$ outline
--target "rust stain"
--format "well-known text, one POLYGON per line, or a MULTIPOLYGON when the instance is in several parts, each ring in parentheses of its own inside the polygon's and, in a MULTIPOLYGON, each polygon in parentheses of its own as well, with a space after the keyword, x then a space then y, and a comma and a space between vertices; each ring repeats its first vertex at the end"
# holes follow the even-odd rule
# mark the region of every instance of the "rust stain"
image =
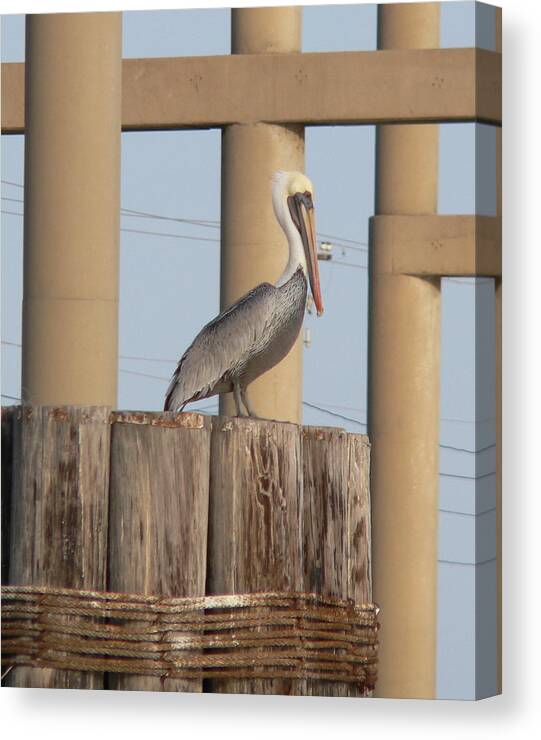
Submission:
POLYGON ((122 424, 145 425, 164 428, 175 428, 200 429, 204 427, 204 419, 203 415, 195 413, 152 412, 133 411, 115 411, 111 413, 110 420, 111 424, 122 424))
POLYGON ((69 418, 69 412, 66 408, 60 407, 55 408, 48 409, 48 417, 53 420, 58 421, 67 421, 69 418))

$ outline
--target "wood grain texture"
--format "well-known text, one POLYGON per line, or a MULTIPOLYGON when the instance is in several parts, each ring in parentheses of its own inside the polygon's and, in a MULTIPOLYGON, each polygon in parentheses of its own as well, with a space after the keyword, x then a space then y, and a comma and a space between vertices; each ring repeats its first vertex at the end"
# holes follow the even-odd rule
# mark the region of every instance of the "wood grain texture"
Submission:
POLYGON ((371 522, 370 482, 370 444, 367 435, 348 434, 348 452, 349 462, 348 485, 348 535, 347 539, 349 568, 347 597, 359 604, 372 603, 371 522))
MULTIPOLYGON (((208 580, 207 593, 237 593, 279 589, 298 590, 366 602, 371 601, 369 467, 369 446, 367 436, 349 435, 342 429, 299 427, 293 425, 223 417, 214 420, 212 441, 208 580)), ((369 694, 358 686, 326 681, 228 680, 206 682, 208 691, 235 693, 267 693, 338 696, 361 696, 369 694)))
POLYGON ((7 583, 9 575, 9 550, 11 507, 11 491, 13 471, 13 461, 14 447, 16 443, 14 437, 14 423, 18 410, 18 406, 2 406, 2 583, 7 583))
MULTIPOLYGON (((209 482, 210 427, 199 414, 143 414, 133 412, 113 416, 111 449, 112 455, 110 496, 109 560, 108 590, 170 596, 199 596, 205 593, 209 482)), ((172 679, 121 674, 108 674, 108 688, 120 690, 184 691, 199 692, 202 688, 202 680, 172 679)))
MULTIPOLYGON (((215 417, 213 421, 212 441, 207 594, 214 594, 285 590, 302 591, 302 490, 300 428, 293 424, 247 419, 215 417)), ((220 693, 287 694, 298 693, 298 682, 284 679, 263 679, 251 680, 221 679, 205 682, 205 690, 220 693)))
MULTIPOLYGON (((371 601, 369 495, 368 490, 369 460, 368 437, 346 433, 343 429, 315 427, 303 427, 302 434, 304 524, 303 531, 303 590, 326 596, 354 599, 361 602, 371 601)), ((359 686, 336 682, 305 680, 301 694, 331 696, 364 696, 369 694, 359 686)))
POLYGON ((8 583, 9 565, 9 553, 11 506, 11 496, 13 461, 14 447, 14 421, 18 408, 14 406, 9 407, 5 406, 1 408, 1 535, 2 539, 1 546, 1 583, 8 583))
MULTIPOLYGON (((371 601, 369 467, 368 438, 338 429, 302 427, 293 424, 249 419, 206 418, 198 414, 111 412, 107 409, 26 407, 2 416, 4 439, 13 440, 13 508, 11 524, 11 582, 169 596, 253 593, 269 591, 309 592, 364 602, 371 601)), ((281 679, 215 679, 205 682, 205 690, 228 693, 306 694, 336 696, 366 696, 358 687, 324 681, 281 679)), ((99 673, 18 667, 10 672, 5 683, 18 686, 103 687, 104 677, 99 673)), ((116 689, 175 691, 202 691, 202 679, 173 679, 110 673, 105 678, 105 687, 116 689)))
MULTIPOLYGON (((12 507, 9 581, 21 585, 42 585, 101 590, 105 589, 109 468, 110 409, 106 407, 21 407, 14 422, 15 453, 12 507)), ((103 688, 103 674, 98 673, 17 667, 8 674, 5 685, 24 687, 75 688, 103 688)))

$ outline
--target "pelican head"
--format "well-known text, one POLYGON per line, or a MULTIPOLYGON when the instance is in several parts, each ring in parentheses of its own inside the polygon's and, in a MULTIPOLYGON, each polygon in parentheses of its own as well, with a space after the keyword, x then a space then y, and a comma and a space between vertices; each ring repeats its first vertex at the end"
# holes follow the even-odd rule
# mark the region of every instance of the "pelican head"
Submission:
MULTIPOLYGON (((318 316, 323 315, 323 309, 317 255, 317 245, 315 229, 315 221, 313 197, 314 191, 312 183, 303 173, 295 171, 289 172, 280 171, 274 174, 272 191, 274 212, 288 239, 290 250, 290 262, 297 260, 307 274, 318 316), (299 250, 299 241, 301 246, 299 250)), ((296 270, 296 265, 290 264, 296 270)))

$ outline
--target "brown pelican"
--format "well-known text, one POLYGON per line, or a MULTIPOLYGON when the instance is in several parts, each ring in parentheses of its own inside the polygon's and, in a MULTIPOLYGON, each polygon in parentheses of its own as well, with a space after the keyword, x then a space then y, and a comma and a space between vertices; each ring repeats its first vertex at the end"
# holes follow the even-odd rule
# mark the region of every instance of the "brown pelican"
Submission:
POLYGON ((289 259, 282 274, 274 285, 265 282, 252 289, 204 327, 180 359, 166 394, 165 410, 181 411, 187 403, 223 393, 233 391, 238 415, 243 416, 241 400, 249 415, 255 417, 247 397, 247 386, 255 379, 281 361, 291 349, 301 329, 306 303, 308 277, 318 316, 323 313, 318 266, 312 184, 306 176, 299 172, 279 172, 274 174, 272 188, 273 211, 289 243, 289 259))

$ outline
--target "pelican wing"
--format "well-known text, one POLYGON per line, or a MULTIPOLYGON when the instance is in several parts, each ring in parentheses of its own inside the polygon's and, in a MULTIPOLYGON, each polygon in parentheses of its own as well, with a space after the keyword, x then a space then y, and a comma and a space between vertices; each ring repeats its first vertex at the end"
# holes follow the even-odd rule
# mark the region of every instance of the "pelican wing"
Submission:
POLYGON ((268 326, 273 318, 276 299, 276 288, 268 283, 263 283, 252 290, 210 322, 203 328, 181 358, 176 369, 166 394, 165 410, 180 410, 189 402, 207 397, 218 391, 217 387, 228 385, 232 376, 239 374, 249 358, 259 351, 264 342, 268 326))

